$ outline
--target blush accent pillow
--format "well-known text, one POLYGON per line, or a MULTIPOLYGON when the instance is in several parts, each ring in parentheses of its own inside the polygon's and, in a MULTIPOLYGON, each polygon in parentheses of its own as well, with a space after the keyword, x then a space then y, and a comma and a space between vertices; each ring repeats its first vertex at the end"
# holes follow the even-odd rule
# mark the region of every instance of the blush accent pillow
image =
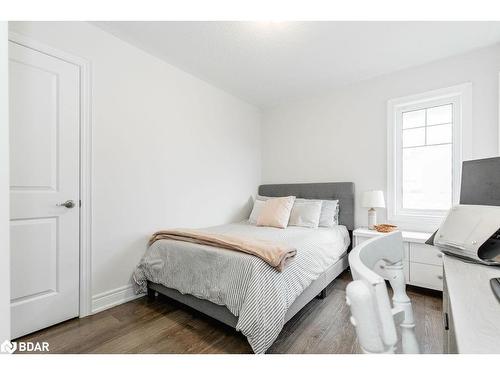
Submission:
POLYGON ((273 198, 265 201, 263 207, 257 220, 257 226, 266 226, 279 228, 283 229, 287 227, 290 218, 290 214, 295 200, 295 196, 289 196, 287 197, 273 198))
POLYGON ((288 225, 293 226, 300 226, 310 228, 317 228, 319 224, 323 201, 319 200, 300 199, 296 199, 292 208, 288 225))
POLYGON ((255 225, 265 203, 265 201, 258 198, 256 199, 255 199, 252 211, 249 217, 249 223, 255 225))

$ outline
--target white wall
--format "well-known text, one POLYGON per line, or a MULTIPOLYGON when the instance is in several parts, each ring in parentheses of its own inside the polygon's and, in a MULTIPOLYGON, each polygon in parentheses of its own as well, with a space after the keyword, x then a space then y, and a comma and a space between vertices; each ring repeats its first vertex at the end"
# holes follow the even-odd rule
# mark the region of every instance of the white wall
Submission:
POLYGON ((128 285, 133 271, 145 250, 147 238, 153 231, 163 228, 188 226, 192 227, 215 225, 242 218, 248 214, 250 196, 255 193, 261 177, 260 138, 260 110, 127 44, 90 24, 79 22, 10 22, 10 29, 53 47, 88 59, 92 63, 93 117, 93 191, 92 240, 93 296, 102 297, 98 307, 108 302, 107 292, 128 285))
MULTIPOLYGON (((500 46, 496 45, 459 56, 398 72, 343 88, 321 96, 287 104, 264 112, 262 136, 262 167, 263 183, 354 181, 356 190, 356 222, 358 226, 367 224, 367 210, 360 207, 360 196, 363 191, 374 189, 386 190, 387 156, 386 107, 388 99, 414 94, 472 81, 473 116, 473 138, 464 140, 472 153, 465 158, 478 158, 494 156, 498 153, 498 75, 500 71, 500 46)), ((379 212, 379 221, 386 221, 385 209, 379 212)))
POLYGON ((8 45, 7 22, 0 22, 0 343, 10 338, 10 259, 9 236, 9 162, 8 158, 9 154, 8 117, 8 45))

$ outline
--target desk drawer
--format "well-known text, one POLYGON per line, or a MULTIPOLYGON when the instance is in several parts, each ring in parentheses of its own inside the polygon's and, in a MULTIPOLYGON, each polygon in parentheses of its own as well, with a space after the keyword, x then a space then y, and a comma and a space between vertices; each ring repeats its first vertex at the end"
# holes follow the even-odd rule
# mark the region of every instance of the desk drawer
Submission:
POLYGON ((434 247, 433 246, 417 243, 410 243, 410 261, 415 262, 433 265, 440 266, 442 265, 442 258, 443 254, 434 247))
POLYGON ((442 266, 432 265, 417 263, 410 263, 410 284, 418 286, 443 291, 443 273, 442 266))

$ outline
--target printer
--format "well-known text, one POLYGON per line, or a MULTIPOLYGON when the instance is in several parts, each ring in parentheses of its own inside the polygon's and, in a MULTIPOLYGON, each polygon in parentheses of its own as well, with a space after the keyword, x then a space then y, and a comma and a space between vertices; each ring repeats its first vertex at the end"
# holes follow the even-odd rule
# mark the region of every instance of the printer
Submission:
POLYGON ((438 230, 426 243, 437 246, 442 252, 467 260, 486 265, 500 266, 500 157, 484 159, 465 161, 462 168, 462 180, 460 198, 460 204, 452 208, 438 230))

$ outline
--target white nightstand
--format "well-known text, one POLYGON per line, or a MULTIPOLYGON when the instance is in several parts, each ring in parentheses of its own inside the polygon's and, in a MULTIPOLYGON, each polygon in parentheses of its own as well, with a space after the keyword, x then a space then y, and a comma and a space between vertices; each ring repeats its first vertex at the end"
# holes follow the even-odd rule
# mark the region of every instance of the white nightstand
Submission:
MULTIPOLYGON (((443 280, 442 253, 432 246, 426 245, 425 242, 431 235, 431 233, 402 231, 404 246, 403 262, 407 284, 443 291, 443 280)), ((359 228, 353 231, 353 241, 355 246, 370 238, 383 235, 385 234, 366 228, 359 228)))

